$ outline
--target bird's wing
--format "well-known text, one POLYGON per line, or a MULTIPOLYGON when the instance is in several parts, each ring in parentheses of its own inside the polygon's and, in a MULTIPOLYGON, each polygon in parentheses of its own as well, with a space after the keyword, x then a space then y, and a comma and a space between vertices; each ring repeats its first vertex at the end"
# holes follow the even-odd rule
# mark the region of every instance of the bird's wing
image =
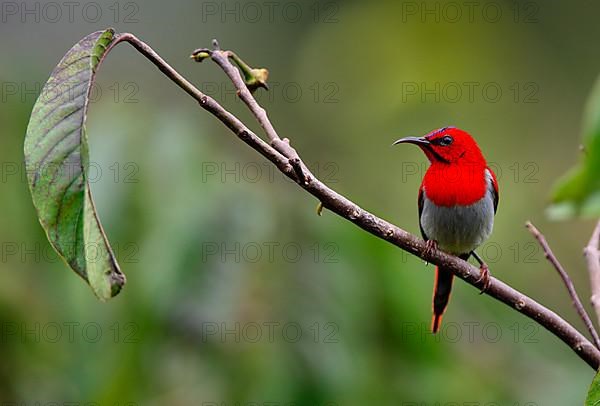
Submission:
POLYGON ((419 225, 422 237, 425 241, 429 239, 425 233, 421 223, 421 218, 423 210, 424 205, 424 201, 425 195, 424 197, 423 187, 419 187, 418 200, 418 207, 419 221, 419 225))
POLYGON ((488 167, 486 169, 486 174, 488 178, 490 187, 490 191, 492 195, 494 204, 494 213, 496 213, 499 199, 499 196, 498 185, 496 177, 493 171, 488 167))

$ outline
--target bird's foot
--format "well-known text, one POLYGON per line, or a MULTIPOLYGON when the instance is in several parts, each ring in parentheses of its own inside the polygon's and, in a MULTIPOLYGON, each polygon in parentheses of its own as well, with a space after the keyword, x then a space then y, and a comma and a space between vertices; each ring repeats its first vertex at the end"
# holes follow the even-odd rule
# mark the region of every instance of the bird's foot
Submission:
POLYGON ((438 248, 438 244, 436 240, 431 239, 426 241, 426 246, 424 252, 423 250, 423 255, 426 259, 427 258, 432 255, 433 251, 437 250, 438 248))
POLYGON ((483 282, 483 285, 480 291, 480 295, 486 292, 489 288, 490 284, 490 272, 488 267, 487 264, 483 263, 480 266, 480 273, 481 271, 480 277, 476 280, 476 284, 477 283, 483 282))

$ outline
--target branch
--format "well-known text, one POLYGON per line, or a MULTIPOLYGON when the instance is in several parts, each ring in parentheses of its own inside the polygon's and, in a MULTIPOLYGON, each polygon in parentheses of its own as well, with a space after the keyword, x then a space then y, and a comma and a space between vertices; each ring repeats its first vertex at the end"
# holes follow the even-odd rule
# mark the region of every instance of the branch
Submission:
POLYGON ((588 244, 584 249, 584 255, 586 259, 588 271, 590 276, 591 289, 592 293, 591 299, 591 303, 594 309, 599 322, 600 324, 600 220, 594 230, 588 244))
POLYGON ((257 120, 264 131, 271 144, 275 149, 288 158, 289 162, 292 166, 301 182, 307 184, 311 181, 311 176, 310 171, 300 158, 296 150, 290 144, 287 138, 281 139, 269 119, 266 110, 259 105, 241 75, 239 70, 234 67, 228 58, 232 58, 250 74, 251 69, 236 55, 230 51, 222 51, 219 46, 217 41, 213 39, 213 50, 205 49, 200 49, 196 50, 192 53, 192 57, 200 53, 204 53, 210 56, 212 60, 220 66, 233 83, 241 100, 245 103, 257 120))
MULTIPOLYGON (((111 46, 123 41, 128 42, 160 69, 164 74, 200 103, 201 107, 213 114, 243 141, 270 161, 284 174, 298 183, 301 187, 320 201, 323 206, 366 231, 426 261, 450 270, 457 276, 478 289, 482 290, 484 281, 480 277, 480 270, 459 258, 438 250, 427 250, 423 240, 392 224, 372 214, 328 187, 311 174, 308 182, 303 181, 293 167, 288 156, 291 152, 282 145, 285 141, 278 142, 278 135, 267 126, 266 131, 273 146, 269 145, 253 133, 238 119, 226 110, 212 98, 202 93, 178 73, 147 45, 131 34, 121 34, 115 38, 111 46)), ((586 338, 567 322, 555 313, 494 277, 490 277, 489 286, 485 293, 537 322, 568 345, 578 356, 596 370, 600 367, 600 351, 586 338)), ((246 92, 237 79, 236 75, 232 75, 241 98, 246 92)), ((254 105, 253 98, 247 102, 254 105)))
POLYGON ((600 348, 600 340, 591 320, 584 307, 580 299, 570 278, 554 254, 542 233, 529 221, 526 221, 526 227, 538 241, 544 252, 545 256, 558 272, 567 288, 573 304, 577 312, 583 321, 591 336, 597 348, 600 348))
POLYGON ((243 141, 269 160, 276 165, 279 170, 289 177, 294 178, 295 171, 289 161, 280 153, 256 135, 236 117, 225 109, 211 97, 204 94, 182 76, 157 54, 152 48, 132 34, 128 33, 117 34, 106 52, 121 42, 128 42, 138 51, 148 59, 164 73, 169 78, 193 98, 200 103, 201 107, 208 111, 216 117, 239 137, 243 141))

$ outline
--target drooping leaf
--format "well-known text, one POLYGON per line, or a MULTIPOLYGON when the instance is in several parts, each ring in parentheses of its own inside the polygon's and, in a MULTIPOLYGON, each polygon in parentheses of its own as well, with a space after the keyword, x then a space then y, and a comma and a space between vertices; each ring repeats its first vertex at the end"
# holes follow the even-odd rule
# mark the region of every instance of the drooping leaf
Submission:
POLYGON ((585 404, 585 406, 600 406, 600 372, 594 378, 588 392, 585 404))
POLYGON ((89 34, 70 49, 56 67, 44 87, 34 106, 30 119, 24 145, 25 161, 29 186, 39 220, 52 246, 71 268, 88 282, 96 296, 103 301, 117 294, 125 283, 125 277, 120 270, 98 217, 87 178, 89 161, 85 124, 90 94, 95 77, 96 71, 115 35, 111 28, 89 34))
POLYGON ((600 217, 600 78, 599 76, 587 103, 583 123, 583 138, 582 142, 583 148, 581 162, 557 182, 553 195, 553 204, 548 211, 553 218, 567 218, 575 216, 590 217, 600 217))

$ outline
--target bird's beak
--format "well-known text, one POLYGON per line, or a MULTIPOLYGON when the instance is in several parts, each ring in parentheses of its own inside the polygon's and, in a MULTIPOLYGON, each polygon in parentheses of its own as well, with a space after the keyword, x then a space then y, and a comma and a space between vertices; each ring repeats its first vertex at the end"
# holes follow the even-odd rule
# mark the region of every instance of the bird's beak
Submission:
POLYGON ((402 143, 409 143, 417 145, 428 145, 431 143, 424 137, 417 137, 412 136, 408 137, 402 138, 394 142, 393 145, 396 145, 402 143))

